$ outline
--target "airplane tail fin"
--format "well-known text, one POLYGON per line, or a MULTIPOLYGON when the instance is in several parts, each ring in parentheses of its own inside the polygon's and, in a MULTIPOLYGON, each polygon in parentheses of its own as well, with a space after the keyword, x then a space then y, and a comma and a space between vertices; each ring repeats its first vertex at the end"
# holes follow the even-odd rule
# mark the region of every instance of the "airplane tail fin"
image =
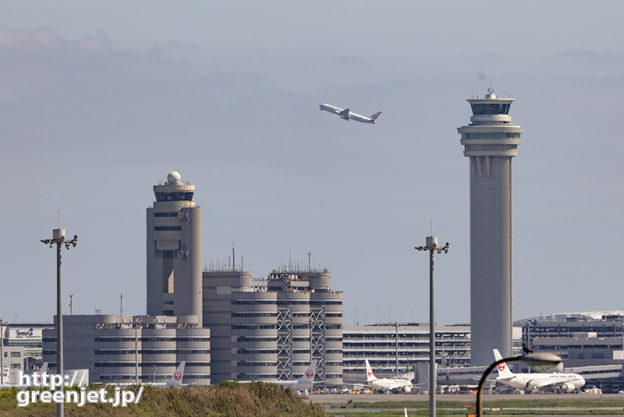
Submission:
POLYGON ((168 387, 173 385, 177 386, 181 386, 182 384, 183 377, 184 375, 185 361, 182 361, 178 366, 173 374, 164 386, 168 387))
POLYGON ((382 113, 381 111, 378 112, 370 116, 373 121, 376 121, 377 119, 382 113))
POLYGON ((366 369, 367 382, 373 381, 377 379, 374 375, 368 359, 365 359, 366 369))
MULTIPOLYGON (((499 377, 504 378, 508 378, 513 376, 513 374, 511 370, 510 370, 505 362, 498 364, 497 369, 499 377)), ((502 357, 498 349, 493 349, 494 356, 497 362, 498 361, 502 359, 502 357)))
POLYGON ((39 368, 38 372, 40 375, 45 374, 47 374, 48 366, 48 362, 43 362, 42 366, 39 368))
POLYGON ((308 383, 308 384, 313 382, 316 372, 317 359, 313 359, 303 375, 299 378, 298 382, 303 384, 308 383))
POLYGON ((38 379, 38 383, 42 383, 45 374, 46 376, 48 369, 48 362, 43 362, 42 365, 36 372, 38 374, 37 381, 38 379))

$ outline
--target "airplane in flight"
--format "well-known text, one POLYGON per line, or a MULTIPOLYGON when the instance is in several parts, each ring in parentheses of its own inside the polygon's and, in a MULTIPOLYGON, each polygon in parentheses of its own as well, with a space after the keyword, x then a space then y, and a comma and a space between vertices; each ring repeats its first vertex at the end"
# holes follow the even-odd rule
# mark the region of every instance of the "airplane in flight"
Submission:
POLYGON ((378 112, 370 116, 365 116, 355 113, 351 112, 349 108, 344 109, 327 104, 320 104, 320 110, 323 111, 323 110, 337 115, 345 121, 352 120, 364 123, 376 123, 377 118, 381 115, 382 112, 378 112))
POLYGON ((376 389, 383 391, 403 390, 408 393, 411 389, 413 384, 410 380, 402 378, 376 378, 374 375, 368 359, 365 359, 367 381, 368 385, 376 389))
MULTIPOLYGON (((504 362, 497 366, 498 376, 495 381, 517 388, 527 390, 535 390, 545 387, 551 387, 559 389, 564 392, 572 392, 580 388, 585 384, 585 380, 581 375, 574 373, 561 373, 557 372, 551 373, 513 373, 504 362)), ((502 359, 500 352, 496 349, 492 350, 497 361, 502 359)))

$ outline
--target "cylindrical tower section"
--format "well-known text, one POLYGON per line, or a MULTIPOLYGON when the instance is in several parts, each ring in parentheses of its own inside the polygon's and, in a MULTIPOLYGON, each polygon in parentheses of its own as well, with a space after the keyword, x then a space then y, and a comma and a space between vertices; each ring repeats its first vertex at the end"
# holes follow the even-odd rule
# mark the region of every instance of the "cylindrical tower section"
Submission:
POLYGON ((210 385, 210 329, 197 328, 191 329, 178 329, 176 333, 177 335, 177 363, 184 361, 186 362, 185 368, 184 379, 184 384, 210 385))
POLYGON ((277 309, 278 313, 277 320, 278 352, 278 379, 296 379, 302 376, 310 363, 310 306, 310 293, 306 291, 290 291, 277 292, 277 309))
POLYGON ((277 372, 277 334, 276 321, 277 313, 276 292, 242 292, 233 294, 232 325, 232 340, 234 347, 231 351, 231 362, 236 365, 231 379, 240 380, 259 380, 276 378, 277 372))
POLYGON ((327 291, 331 290, 331 274, 325 269, 319 272, 314 272, 308 273, 310 289, 315 290, 320 290, 327 291))
POLYGON ((139 348, 142 354, 142 360, 140 366, 144 381, 165 382, 174 372, 177 366, 176 343, 176 330, 167 328, 163 325, 156 325, 149 323, 150 327, 139 329, 139 348))
POLYGON ((343 357, 342 332, 342 291, 315 291, 310 294, 310 318, 311 357, 318 360, 317 371, 317 380, 323 381, 325 385, 342 385, 343 381, 342 375, 343 357))
POLYGON ((465 156, 470 158, 470 191, 471 311, 471 361, 473 365, 486 365, 492 362, 492 348, 498 348, 504 356, 512 353, 512 157, 516 156, 523 128, 511 124, 511 118, 508 114, 513 98, 497 98, 491 88, 484 99, 468 99, 473 112, 470 125, 458 128, 465 156))

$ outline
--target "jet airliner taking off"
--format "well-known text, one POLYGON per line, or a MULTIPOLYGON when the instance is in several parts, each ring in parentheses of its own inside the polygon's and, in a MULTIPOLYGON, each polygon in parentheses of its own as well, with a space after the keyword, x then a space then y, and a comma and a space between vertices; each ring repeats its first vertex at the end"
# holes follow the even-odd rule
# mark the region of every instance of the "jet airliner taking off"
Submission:
POLYGON ((379 390, 384 391, 390 391, 397 390, 401 389, 407 392, 411 390, 413 384, 410 380, 401 378, 383 378, 379 379, 374 376, 373 372, 368 360, 365 358, 366 369, 367 383, 372 387, 379 390))
MULTIPOLYGON (((574 373, 513 373, 504 362, 497 366, 498 376, 495 381, 517 388, 527 390, 534 390, 545 387, 551 387, 560 389, 565 392, 572 392, 580 388, 585 384, 585 380, 581 375, 574 373)), ((497 361, 503 358, 497 349, 493 349, 494 355, 497 361)))
POLYGON ((382 112, 378 112, 370 116, 365 116, 355 113, 351 112, 349 108, 344 109, 327 104, 321 104, 320 109, 337 115, 346 121, 353 120, 364 123, 376 123, 377 119, 382 112))

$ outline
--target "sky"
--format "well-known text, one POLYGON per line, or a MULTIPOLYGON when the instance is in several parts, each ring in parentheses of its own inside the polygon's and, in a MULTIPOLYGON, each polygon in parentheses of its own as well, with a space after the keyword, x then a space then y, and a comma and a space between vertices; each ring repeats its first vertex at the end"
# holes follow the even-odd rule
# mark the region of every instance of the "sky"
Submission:
POLYGON ((0 174, 4 184, 0 210, 0 252, 3 267, 0 320, 50 322, 56 308, 55 251, 40 243, 60 224, 79 239, 77 247, 63 253, 64 309, 73 295, 73 314, 118 313, 122 293, 124 314, 145 314, 145 209, 154 202, 153 187, 175 169, 196 188, 194 201, 203 208, 203 264, 226 263, 233 246, 255 278, 265 278, 274 269, 308 262, 331 271, 333 288, 344 292, 344 324, 398 321, 428 322, 428 256, 414 250, 431 232, 451 247, 448 254, 436 257, 436 323, 441 324, 469 323, 470 311, 468 159, 464 157, 456 128, 470 123, 469 97, 483 96, 490 85, 499 96, 512 96, 511 121, 525 129, 513 167, 513 320, 557 312, 622 310, 623 276, 619 257, 624 251, 624 193, 620 126, 624 93, 624 5, 618 1, 601 1, 599 7, 583 1, 467 2, 362 1, 264 2, 77 1, 60 0, 53 3, 6 0, 0 18, 0 174), (346 122, 317 108, 325 102, 367 115, 383 111, 376 125, 346 122))

